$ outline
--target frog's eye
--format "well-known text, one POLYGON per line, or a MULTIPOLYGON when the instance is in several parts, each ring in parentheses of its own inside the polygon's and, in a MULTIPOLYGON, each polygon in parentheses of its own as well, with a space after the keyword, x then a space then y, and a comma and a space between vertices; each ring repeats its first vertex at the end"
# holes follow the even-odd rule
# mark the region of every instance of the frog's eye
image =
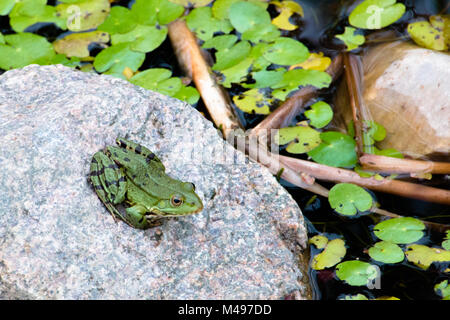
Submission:
POLYGON ((181 204, 182 206, 183 200, 180 196, 175 195, 173 196, 172 196, 171 200, 171 204, 175 207, 179 207, 181 204))

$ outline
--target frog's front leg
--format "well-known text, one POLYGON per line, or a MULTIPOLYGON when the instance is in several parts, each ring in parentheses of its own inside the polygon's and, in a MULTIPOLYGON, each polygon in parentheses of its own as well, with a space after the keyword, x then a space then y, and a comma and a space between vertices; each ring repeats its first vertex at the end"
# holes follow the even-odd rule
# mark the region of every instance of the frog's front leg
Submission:
POLYGON ((124 216, 113 206, 120 203, 125 200, 126 188, 126 181, 125 176, 121 170, 114 161, 113 161, 102 152, 98 152, 94 154, 91 163, 89 177, 97 195, 104 204, 115 220, 118 218, 124 220, 126 220, 124 216))
POLYGON ((146 216, 147 210, 144 206, 140 205, 135 205, 126 209, 127 217, 127 222, 133 226, 140 229, 146 229, 151 227, 155 227, 161 225, 162 223, 160 220, 156 219, 150 219, 150 218, 146 216))

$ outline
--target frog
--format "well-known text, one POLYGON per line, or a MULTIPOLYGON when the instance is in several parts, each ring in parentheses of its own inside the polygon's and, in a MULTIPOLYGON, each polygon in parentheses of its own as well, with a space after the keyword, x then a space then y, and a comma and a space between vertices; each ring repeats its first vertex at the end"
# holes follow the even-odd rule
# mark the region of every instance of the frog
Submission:
POLYGON ((200 212, 203 208, 203 203, 195 191, 195 185, 190 182, 186 182, 175 179, 166 174, 165 167, 159 158, 147 148, 133 141, 118 137, 115 141, 117 145, 111 145, 95 153, 91 160, 89 176, 90 181, 98 197, 103 203, 116 222, 120 220, 137 229, 145 229, 161 225, 164 218, 185 216, 200 212), (118 204, 129 204, 123 213, 118 208, 118 204))

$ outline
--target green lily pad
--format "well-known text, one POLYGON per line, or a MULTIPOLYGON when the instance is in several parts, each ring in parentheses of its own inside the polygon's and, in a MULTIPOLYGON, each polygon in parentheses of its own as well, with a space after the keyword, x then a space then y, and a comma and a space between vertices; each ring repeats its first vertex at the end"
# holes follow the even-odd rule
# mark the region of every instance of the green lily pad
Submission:
POLYGON ((53 47, 57 53, 66 55, 68 57, 75 57, 84 58, 89 57, 89 45, 93 43, 104 44, 108 43, 110 38, 108 33, 100 31, 91 31, 93 32, 78 33, 74 33, 70 34, 59 40, 53 42, 53 47))
POLYGON ((405 256, 402 250, 398 245, 388 241, 382 241, 375 243, 373 247, 369 248, 368 253, 371 258, 378 261, 385 263, 397 263, 403 261, 405 256))
POLYGON ((95 57, 94 64, 95 69, 99 72, 104 72, 108 71, 109 74, 120 75, 126 67, 130 68, 135 73, 142 64, 145 59, 145 53, 137 52, 131 49, 128 43, 121 43, 123 44, 114 45, 110 47, 103 50, 95 57))
POLYGON ((184 7, 188 7, 191 5, 192 5, 196 8, 205 6, 209 4, 209 3, 214 0, 170 0, 170 2, 177 4, 178 4, 184 7))
POLYGON ((312 128, 303 126, 298 126, 294 127, 288 127, 279 129, 275 138, 276 143, 280 145, 289 144, 286 149, 290 153, 299 154, 307 152, 313 149, 319 145, 321 141, 320 138, 320 133, 312 128))
POLYGON ((25 29, 34 24, 42 22, 52 23, 56 24, 59 28, 64 29, 66 28, 66 21, 62 18, 57 15, 56 8, 53 6, 46 5, 47 1, 45 0, 21 0, 21 1, 16 3, 16 4, 9 14, 10 18, 10 24, 13 30, 17 32, 23 32, 25 29))
POLYGON ((222 74, 222 78, 220 81, 223 86, 227 88, 230 88, 232 83, 239 83, 242 81, 241 80, 245 79, 250 71, 250 67, 252 66, 253 61, 251 58, 247 58, 233 66, 225 70, 221 70, 220 73, 222 74))
POLYGON ((450 289, 449 282, 448 280, 444 280, 434 286, 434 291, 435 291, 437 295, 441 296, 443 299, 444 300, 450 300, 450 289))
POLYGON ((83 31, 96 28, 107 18, 110 12, 110 2, 107 0, 80 0, 78 1, 61 1, 62 3, 57 5, 56 8, 57 14, 66 21, 67 27, 70 31, 83 31))
POLYGON ((160 27, 143 25, 139 24, 134 29, 127 33, 117 34, 113 34, 111 37, 111 42, 113 45, 130 42, 130 48, 136 51, 145 53, 150 52, 159 47, 166 38, 168 31, 167 27, 164 26, 160 27))
POLYGON ((291 65, 300 63, 306 60, 309 56, 309 52, 307 48, 300 42, 296 40, 289 38, 278 38, 273 44, 269 45, 264 53, 264 57, 269 61, 275 64, 284 65, 291 65))
POLYGON ((47 41, 47 39, 41 36, 30 33, 16 33, 18 34, 5 35, 4 38, 5 44, 0 44, 0 68, 6 70, 20 68, 33 63, 40 64, 48 64, 55 55, 55 54, 52 44, 47 41))
POLYGON ((326 268, 330 268, 340 262, 346 253, 345 242, 341 239, 335 239, 330 241, 329 241, 323 251, 315 256, 314 257, 311 266, 312 269, 317 270, 322 270, 326 268))
POLYGON ((375 148, 375 154, 378 155, 390 157, 397 158, 404 158, 403 154, 395 148, 381 149, 382 150, 375 148))
POLYGON ((153 69, 148 69, 135 75, 131 79, 130 77, 130 82, 134 84, 145 88, 149 90, 156 90, 159 83, 170 78, 172 74, 170 70, 162 68, 151 68, 153 69))
POLYGON ((356 143, 350 136, 339 132, 330 131, 321 133, 321 137, 322 143, 314 149, 308 152, 308 154, 315 162, 335 167, 353 167, 357 162, 357 157, 355 149, 356 143))
POLYGON ((304 86, 311 85, 317 88, 324 88, 329 86, 331 82, 331 77, 328 73, 316 70, 297 69, 293 69, 288 71, 283 74, 283 79, 277 84, 271 87, 278 90, 273 91, 273 96, 282 101, 284 101, 289 94, 293 91, 298 89, 300 86, 304 86))
POLYGON ((6 43, 4 37, 4 36, 1 32, 0 35, 0 44, 5 44, 6 43))
POLYGON ((248 41, 241 41, 229 48, 226 48, 215 53, 216 58, 216 62, 212 68, 214 70, 224 70, 230 68, 243 60, 247 57, 250 52, 251 46, 248 41))
POLYGON ((180 90, 173 95, 173 97, 183 101, 185 101, 190 104, 193 105, 198 102, 199 98, 200 100, 200 95, 196 88, 189 86, 182 86, 180 90))
POLYGON ((355 28, 351 27, 345 27, 345 30, 343 34, 336 35, 336 39, 337 38, 341 40, 345 43, 347 47, 347 51, 349 51, 353 50, 357 48, 365 42, 365 37, 362 35, 356 33, 357 31, 355 28))
POLYGON ((438 248, 431 248, 424 245, 414 244, 407 246, 405 253, 407 260, 413 263, 421 268, 425 270, 429 268, 430 265, 434 262, 450 262, 450 251, 438 248))
POLYGON ((367 191, 360 187, 356 185, 348 183, 339 183, 334 186, 330 190, 328 200, 331 207, 339 213, 343 215, 350 216, 357 214, 359 210, 359 212, 363 212, 369 210, 372 206, 373 200, 371 196, 367 191))
POLYGON ((341 263, 336 266, 336 276, 341 280, 352 286, 361 286, 368 285, 371 281, 375 279, 379 276, 377 268, 369 263, 356 260, 352 260, 350 261, 346 261, 341 263))
POLYGON ((263 70, 270 65, 271 65, 271 62, 266 59, 263 55, 269 45, 270 44, 263 42, 262 42, 255 44, 252 48, 249 56, 253 61, 253 66, 255 71, 259 71, 263 70))
POLYGON ((194 31, 198 38, 205 41, 212 38, 213 34, 217 32, 222 32, 226 34, 232 31, 232 26, 228 20, 220 20, 213 17, 210 7, 201 7, 195 9, 190 12, 186 19, 187 24, 190 30, 194 31))
POLYGON ((307 111, 305 111, 305 115, 310 121, 311 125, 315 127, 316 128, 322 128, 329 124, 329 123, 332 119, 333 115, 333 113, 332 109, 329 104, 323 101, 319 101, 311 105, 311 109, 307 111))
POLYGON ((271 24, 270 14, 262 7, 252 2, 248 2, 240 1, 232 4, 229 9, 229 14, 228 16, 232 25, 238 32, 243 33, 248 30, 251 29, 257 25, 271 24))
POLYGON ((270 107, 272 100, 265 97, 263 93, 257 89, 251 89, 244 92, 241 95, 233 97, 233 101, 239 109, 243 111, 248 113, 263 114, 270 114, 270 107))
MULTIPOLYGON (((426 21, 420 21, 414 22, 409 24, 407 28, 409 34, 415 43, 423 47, 434 50, 444 51, 448 50, 448 46, 449 44, 446 40, 444 29, 444 18, 440 16, 430 16, 430 22, 426 21)), ((446 24, 450 23, 448 20, 446 24)))
POLYGON ((209 49, 215 48, 218 51, 231 48, 236 42, 238 40, 237 36, 233 35, 219 35, 221 36, 216 36, 208 40, 203 43, 202 48, 209 49))
POLYGON ((378 142, 384 140, 386 136, 386 129, 380 124, 374 121, 364 121, 363 140, 365 145, 371 145, 375 143, 376 140, 378 142))
POLYGON ((243 40, 248 40, 253 43, 257 43, 261 41, 270 42, 274 41, 280 37, 281 33, 275 25, 271 24, 258 24, 243 32, 242 37, 243 40))
POLYGON ((357 294, 355 295, 345 295, 339 298, 338 300, 369 300, 365 295, 361 294, 357 294))
POLYGON ((379 223, 374 227, 374 232, 376 236, 382 240, 388 241, 399 244, 405 244, 414 242, 422 238, 424 234, 423 230, 426 228, 423 222, 415 218, 409 217, 403 217, 401 218, 395 218, 386 220, 379 223))
POLYGON ((445 237, 443 242, 442 243, 442 247, 446 250, 450 250, 450 230, 447 230, 446 233, 446 237, 445 237))
POLYGON ((165 25, 177 19, 183 14, 184 10, 184 6, 165 0, 136 0, 131 9, 131 11, 136 20, 137 23, 141 24, 154 26, 158 23, 160 25, 165 25))
POLYGON ((365 0, 356 7, 351 13, 349 17, 349 21, 352 26, 363 29, 381 29, 395 22, 401 18, 405 12, 405 5, 401 3, 396 3, 396 0, 365 0))
POLYGON ((0 15, 6 15, 11 11, 14 6, 16 2, 15 0, 4 0, 0 1, 0 15))
POLYGON ((325 247, 328 242, 328 238, 322 235, 316 235, 309 239, 309 243, 312 244, 313 244, 317 247, 315 248, 321 249, 325 248, 325 247))
POLYGON ((287 71, 283 68, 278 68, 280 69, 272 70, 263 70, 256 72, 252 73, 252 76, 255 81, 255 83, 251 84, 242 84, 243 87, 248 88, 266 88, 275 85, 281 81, 283 77, 283 74, 287 71))
POLYGON ((120 6, 115 6, 111 8, 110 14, 107 18, 98 28, 98 30, 105 31, 111 34, 120 33, 127 33, 133 30, 137 25, 136 20, 130 9, 120 6))

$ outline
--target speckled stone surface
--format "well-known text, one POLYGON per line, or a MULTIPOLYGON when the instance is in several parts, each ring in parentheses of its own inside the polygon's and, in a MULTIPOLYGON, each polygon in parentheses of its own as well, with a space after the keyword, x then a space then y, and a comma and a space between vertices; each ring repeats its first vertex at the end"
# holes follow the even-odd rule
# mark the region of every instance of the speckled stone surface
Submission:
POLYGON ((303 217, 297 204, 264 167, 252 162, 221 139, 214 127, 193 108, 181 102, 135 86, 119 79, 74 71, 62 66, 32 66, 19 70, 9 71, 0 76, 0 230, 0 299, 281 299, 288 294, 302 300, 310 298, 302 252, 307 240, 303 217), (115 223, 86 181, 92 154, 115 141, 116 136, 124 136, 141 143, 156 153, 166 166, 168 174, 178 179, 194 182, 206 208, 199 214, 165 221, 163 226, 142 231, 132 228, 122 222, 115 223))

